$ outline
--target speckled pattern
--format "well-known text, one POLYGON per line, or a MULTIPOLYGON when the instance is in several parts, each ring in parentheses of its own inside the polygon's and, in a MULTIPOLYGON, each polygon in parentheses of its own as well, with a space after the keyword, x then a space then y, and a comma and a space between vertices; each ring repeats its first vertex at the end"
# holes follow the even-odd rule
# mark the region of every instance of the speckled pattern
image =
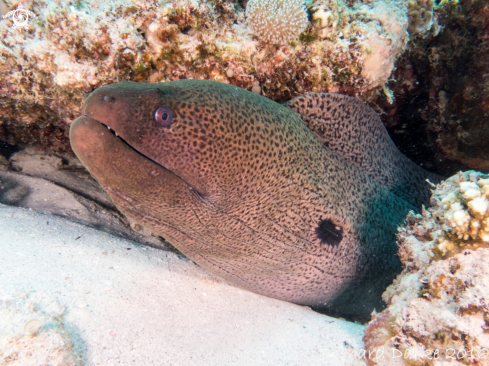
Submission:
POLYGON ((70 131, 71 144, 78 157, 126 215, 158 232, 183 253, 205 268, 246 289, 272 297, 325 309, 333 314, 366 318, 374 307, 381 308, 380 295, 401 268, 396 252, 395 236, 397 227, 413 207, 320 142, 295 113, 285 106, 234 86, 204 80, 182 80, 168 83, 148 84, 126 82, 105 86, 94 91, 86 101, 82 116, 74 122, 70 131), (173 110, 173 122, 168 126, 160 126, 154 119, 154 112, 161 105, 173 110), (325 227, 341 232, 341 242, 329 242, 317 236, 325 227), (316 229, 326 221, 321 230, 316 229))
POLYGON ((430 196, 430 187, 424 180, 428 178, 433 183, 441 182, 441 177, 424 170, 400 153, 388 135, 386 130, 378 115, 369 107, 356 98, 332 93, 305 94, 286 103, 286 105, 299 114, 302 120, 323 144, 394 193, 405 200, 418 207, 429 202, 430 196))

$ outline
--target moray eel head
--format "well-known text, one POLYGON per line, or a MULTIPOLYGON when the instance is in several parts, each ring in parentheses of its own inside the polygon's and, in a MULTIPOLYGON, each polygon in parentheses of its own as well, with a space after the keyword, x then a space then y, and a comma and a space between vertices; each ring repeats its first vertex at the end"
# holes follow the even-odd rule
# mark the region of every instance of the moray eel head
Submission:
MULTIPOLYGON (((202 150, 204 155, 211 157, 214 152, 207 133, 210 125, 209 117, 201 117, 209 107, 194 100, 198 95, 182 88, 160 88, 150 84, 125 82, 118 84, 108 85, 93 92, 87 99, 82 111, 83 116, 73 124, 70 134, 73 147, 79 156, 84 156, 81 151, 98 152, 99 150, 89 144, 96 144, 95 140, 99 140, 102 146, 111 141, 111 145, 116 146, 118 142, 124 142, 138 152, 140 157, 155 162, 159 169, 166 168, 166 175, 172 173, 180 177, 190 187, 202 193, 211 189, 208 174, 210 170, 205 168, 193 152, 196 148, 202 150), (89 139, 87 134, 96 134, 97 138, 89 139), (190 102, 195 109, 189 111, 190 102), (81 145, 83 140, 87 145, 81 145)), ((114 165, 117 154, 112 153, 110 158, 104 165, 114 165)))
POLYGON ((148 84, 125 82, 101 87, 89 95, 83 108, 83 115, 75 120, 70 129, 70 139, 74 152, 125 215, 158 233, 183 253, 203 267, 241 287, 271 297, 324 309, 343 316, 368 317, 373 308, 381 306, 380 295, 400 269, 395 242, 396 227, 412 207, 327 148, 313 135, 297 114, 287 107, 236 87, 211 81, 182 80, 168 83, 148 84))

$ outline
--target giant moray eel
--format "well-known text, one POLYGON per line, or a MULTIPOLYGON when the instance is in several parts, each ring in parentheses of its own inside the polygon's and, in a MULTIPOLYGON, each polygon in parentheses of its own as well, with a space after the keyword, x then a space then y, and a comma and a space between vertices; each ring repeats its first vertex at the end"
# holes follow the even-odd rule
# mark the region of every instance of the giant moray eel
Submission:
POLYGON ((88 97, 83 108, 83 116, 76 119, 70 130, 71 145, 77 156, 125 215, 160 234, 179 250, 201 266, 242 288, 271 297, 322 309, 332 314, 366 319, 374 307, 381 309, 381 292, 402 269, 396 254, 396 232, 409 210, 415 210, 429 199, 429 188, 426 178, 439 179, 411 162, 397 150, 375 112, 355 98, 334 94, 307 94, 281 104, 234 86, 203 80, 182 80, 173 82, 150 84, 123 82, 98 88, 88 97))

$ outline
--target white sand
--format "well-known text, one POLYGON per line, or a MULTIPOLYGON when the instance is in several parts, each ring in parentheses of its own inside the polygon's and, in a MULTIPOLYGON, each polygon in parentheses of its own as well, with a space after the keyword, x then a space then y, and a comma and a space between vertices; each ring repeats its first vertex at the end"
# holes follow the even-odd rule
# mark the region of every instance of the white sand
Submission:
MULTIPOLYGON (((200 365, 304 365, 311 366, 364 364, 349 353, 361 351, 364 326, 317 314, 307 308, 257 295, 231 286, 204 271, 188 260, 171 253, 146 247, 54 216, 0 204, 0 348, 0 365, 15 344, 29 347, 20 341, 26 322, 34 319, 43 325, 34 336, 24 338, 37 348, 41 347, 31 340, 41 339, 45 332, 58 330, 67 342, 71 342, 83 365, 200 365)), ((12 361, 6 365, 38 365, 43 355, 34 353, 31 357, 12 361)), ((18 355, 26 354, 24 348, 18 355)))

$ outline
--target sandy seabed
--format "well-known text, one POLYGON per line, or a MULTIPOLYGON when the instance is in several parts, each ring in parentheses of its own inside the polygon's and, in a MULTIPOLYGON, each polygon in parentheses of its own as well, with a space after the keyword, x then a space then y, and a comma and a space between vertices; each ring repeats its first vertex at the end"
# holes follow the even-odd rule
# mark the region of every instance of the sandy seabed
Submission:
POLYGON ((144 246, 55 216, 0 204, 0 365, 37 365, 49 362, 53 365, 278 365, 359 365, 364 363, 353 355, 361 352, 364 326, 318 314, 308 308, 268 298, 233 287, 203 270, 186 258, 173 253, 144 246))

